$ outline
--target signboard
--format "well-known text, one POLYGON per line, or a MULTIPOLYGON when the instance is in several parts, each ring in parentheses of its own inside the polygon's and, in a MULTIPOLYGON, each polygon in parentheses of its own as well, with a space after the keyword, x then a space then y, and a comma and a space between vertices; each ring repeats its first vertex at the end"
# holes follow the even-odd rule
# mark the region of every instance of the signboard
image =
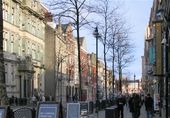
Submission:
POLYGON ((54 102, 41 102, 43 103, 39 103, 38 107, 37 118, 59 118, 59 104, 58 104, 54 102))
POLYGON ((159 111, 159 109, 160 99, 159 94, 154 94, 154 111, 159 111))
POLYGON ((80 102, 80 114, 83 116, 88 115, 88 102, 80 102))
POLYGON ((78 103, 68 103, 67 106, 67 118, 80 118, 80 104, 78 103))
POLYGON ((0 118, 5 118, 5 108, 0 107, 0 118))

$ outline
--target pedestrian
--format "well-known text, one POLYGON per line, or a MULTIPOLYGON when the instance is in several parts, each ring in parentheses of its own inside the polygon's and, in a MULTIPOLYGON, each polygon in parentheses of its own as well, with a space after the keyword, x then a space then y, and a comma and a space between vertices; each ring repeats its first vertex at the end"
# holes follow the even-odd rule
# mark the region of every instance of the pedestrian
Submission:
POLYGON ((141 105, 145 104, 144 103, 144 95, 142 93, 141 98, 141 105))
POLYGON ((145 99, 145 106, 147 114, 147 118, 153 118, 154 108, 154 103, 153 99, 150 95, 149 93, 148 93, 145 99))
POLYGON ((42 101, 45 102, 46 100, 45 101, 45 96, 43 94, 42 99, 42 101))
POLYGON ((37 106, 36 105, 37 100, 35 96, 33 94, 32 100, 33 106, 37 106))
POLYGON ((49 97, 49 101, 52 101, 53 100, 51 94, 49 97))
POLYGON ((117 102, 118 112, 118 118, 120 118, 121 115, 121 118, 125 117, 124 116, 123 114, 124 110, 124 106, 126 101, 124 97, 120 94, 117 99, 116 104, 117 102))
POLYGON ((129 107, 130 111, 132 114, 132 118, 139 118, 140 114, 141 103, 140 96, 138 94, 134 93, 133 94, 129 101, 129 107))

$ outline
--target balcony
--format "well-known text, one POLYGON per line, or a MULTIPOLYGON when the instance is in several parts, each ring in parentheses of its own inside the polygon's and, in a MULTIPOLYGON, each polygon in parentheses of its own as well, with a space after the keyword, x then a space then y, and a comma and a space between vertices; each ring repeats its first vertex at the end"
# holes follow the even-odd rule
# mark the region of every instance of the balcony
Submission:
POLYGON ((34 73, 33 66, 31 61, 27 56, 26 58, 19 61, 18 67, 18 71, 21 72, 25 72, 34 73))

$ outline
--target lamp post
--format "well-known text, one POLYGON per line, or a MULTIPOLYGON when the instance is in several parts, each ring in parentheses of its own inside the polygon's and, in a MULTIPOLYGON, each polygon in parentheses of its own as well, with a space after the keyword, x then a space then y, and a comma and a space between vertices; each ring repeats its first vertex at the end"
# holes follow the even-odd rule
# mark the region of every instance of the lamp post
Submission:
POLYGON ((93 33, 93 34, 96 39, 96 106, 97 118, 98 118, 98 38, 100 38, 100 34, 98 32, 98 27, 96 27, 93 33))
POLYGON ((61 71, 60 80, 61 84, 60 93, 60 102, 62 105, 62 77, 63 79, 62 72, 62 60, 61 63, 61 71))
POLYGON ((134 93, 135 91, 135 79, 136 75, 134 73, 134 93))
POLYGON ((164 36, 161 43, 164 45, 164 50, 162 51, 164 51, 163 55, 164 55, 163 59, 164 58, 163 64, 164 62, 164 68, 165 82, 164 80, 165 84, 165 102, 166 106, 165 104, 166 112, 166 118, 168 118, 168 46, 166 36, 166 32, 164 32, 164 36))

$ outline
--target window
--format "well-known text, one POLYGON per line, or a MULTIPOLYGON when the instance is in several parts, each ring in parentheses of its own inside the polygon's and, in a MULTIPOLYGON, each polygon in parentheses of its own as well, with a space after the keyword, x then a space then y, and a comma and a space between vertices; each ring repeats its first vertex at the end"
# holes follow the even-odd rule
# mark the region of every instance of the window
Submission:
POLYGON ((10 45, 11 49, 11 53, 15 52, 14 51, 14 35, 11 35, 11 47, 10 45))
POLYGON ((3 32, 3 39, 4 37, 3 42, 3 50, 6 51, 7 51, 7 42, 8 38, 7 40, 8 36, 7 37, 8 33, 7 32, 3 32))
POLYGON ((3 9, 3 19, 5 19, 6 11, 5 6, 5 2, 3 2, 3 7, 2 5, 3 9))
POLYGON ((40 60, 40 46, 38 46, 37 49, 37 59, 40 60))
POLYGON ((14 7, 12 7, 11 20, 12 24, 14 24, 14 17, 15 11, 14 7))
POLYGON ((5 72, 6 84, 10 83, 9 82, 8 75, 8 65, 9 64, 5 63, 5 72))
POLYGON ((21 29, 22 27, 22 23, 23 25, 22 20, 22 16, 21 18, 22 14, 21 16, 22 13, 19 13, 19 25, 21 29))
POLYGON ((36 30, 35 23, 33 20, 32 27, 32 34, 34 34, 35 36, 36 32, 35 34, 36 30))
POLYGON ((30 42, 28 40, 27 47, 27 53, 29 56, 30 52, 30 42))
POLYGON ((32 58, 35 59, 36 52, 35 48, 35 44, 32 43, 32 58))
POLYGON ((33 0, 31 3, 31 7, 34 8, 35 6, 35 1, 33 0))
POLYGON ((9 20, 8 17, 9 13, 8 15, 9 9, 9 7, 7 3, 6 5, 6 9, 5 7, 6 13, 5 19, 8 20, 9 20))
POLYGON ((30 19, 28 18, 27 23, 28 27, 27 25, 27 29, 30 33, 30 19))
POLYGON ((8 17, 8 4, 4 2, 3 3, 3 7, 2 5, 3 9, 3 17, 6 21, 8 17))
POLYGON ((22 40, 18 39, 18 55, 21 56, 21 41, 22 40))

